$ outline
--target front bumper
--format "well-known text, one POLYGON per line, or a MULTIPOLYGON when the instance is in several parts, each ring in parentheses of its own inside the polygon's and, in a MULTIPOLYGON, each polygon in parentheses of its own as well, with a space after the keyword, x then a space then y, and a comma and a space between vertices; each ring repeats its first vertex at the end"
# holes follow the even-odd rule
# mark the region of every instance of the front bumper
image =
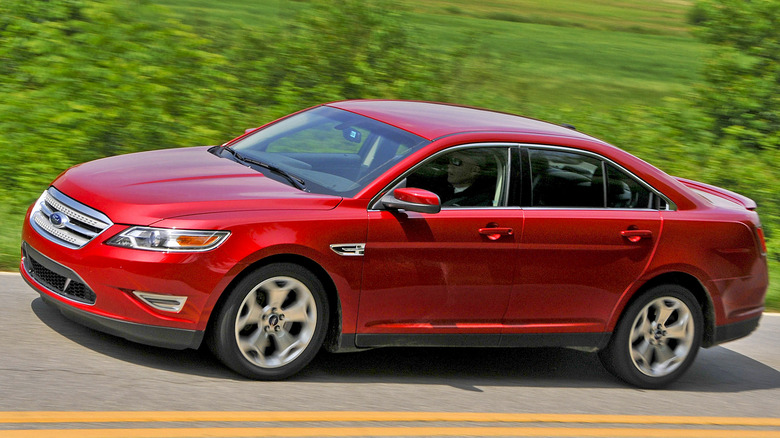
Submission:
POLYGON ((44 302, 58 309, 63 315, 76 322, 96 330, 137 342, 154 346, 175 349, 198 348, 204 336, 204 330, 193 330, 136 323, 100 315, 75 307, 75 305, 95 305, 96 295, 76 272, 50 259, 23 242, 22 249, 23 258, 20 266, 23 278, 28 284, 39 292, 44 302), (53 298, 52 294, 58 295, 61 299, 53 298))
POLYGON ((134 341, 150 345, 177 349, 196 348, 201 344, 212 308, 231 280, 230 269, 236 266, 232 259, 218 250, 200 253, 167 253, 114 247, 102 243, 108 238, 125 229, 127 225, 112 225, 105 233, 78 249, 68 248, 43 237, 29 224, 29 211, 22 230, 22 258, 20 270, 25 281, 43 297, 44 301, 57 307, 65 316, 91 328, 134 341), (137 296, 134 292, 174 297, 187 298, 180 311, 164 311, 154 308, 137 296))
MULTIPOLYGON (((166 327, 145 325, 114 319, 93 314, 70 306, 50 297, 44 293, 40 293, 44 302, 55 307, 66 317, 89 328, 123 338, 131 341, 153 346, 182 350, 189 348, 197 349, 200 345, 204 336, 204 331, 188 330, 166 327)), ((29 284, 34 287, 34 284, 29 284)))

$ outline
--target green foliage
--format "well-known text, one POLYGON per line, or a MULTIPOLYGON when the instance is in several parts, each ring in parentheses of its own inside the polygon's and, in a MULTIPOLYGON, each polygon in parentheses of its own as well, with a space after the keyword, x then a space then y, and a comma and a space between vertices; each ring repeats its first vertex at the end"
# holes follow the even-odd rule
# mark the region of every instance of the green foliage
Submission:
MULTIPOLYGON (((339 2, 315 1, 310 8, 266 38, 265 53, 250 57, 237 57, 236 61, 242 66, 245 60, 250 60, 246 67, 262 73, 253 77, 254 83, 249 86, 259 91, 253 98, 260 106, 272 108, 279 115, 326 101, 360 98, 416 98, 435 99, 444 97, 441 92, 451 69, 451 58, 424 52, 406 23, 400 5, 394 2, 381 2, 354 0, 345 0, 339 2)), ((239 44, 245 48, 251 44, 239 44)))
POLYGON ((718 137, 731 137, 745 147, 761 149, 780 147, 780 1, 776 0, 701 0, 696 5, 696 15, 699 26, 697 33, 703 41, 718 46, 708 61, 704 71, 705 84, 700 88, 700 103, 705 112, 713 118, 713 128, 718 137))
POLYGON ((197 144, 218 138, 218 127, 227 124, 228 105, 222 101, 227 85, 237 80, 220 69, 227 63, 223 56, 201 49, 207 42, 186 26, 166 18, 159 7, 137 1, 109 2, 85 1, 33 2, 21 0, 4 0, 0 5, 4 25, 0 29, 0 56, 3 72, 0 76, 0 89, 5 90, 0 105, 0 158, 14 166, 4 166, 0 171, 6 189, 21 195, 27 203, 59 172, 80 161, 127 152, 186 144, 197 144))

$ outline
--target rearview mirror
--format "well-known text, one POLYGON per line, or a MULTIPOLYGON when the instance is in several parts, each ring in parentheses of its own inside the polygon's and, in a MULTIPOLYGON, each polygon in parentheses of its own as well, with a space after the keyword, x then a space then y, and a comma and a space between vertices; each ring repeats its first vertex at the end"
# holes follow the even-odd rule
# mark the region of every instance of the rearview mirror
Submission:
POLYGON ((387 209, 396 210, 404 210, 417 212, 434 214, 440 212, 441 208, 440 198, 436 194, 426 190, 417 188, 397 188, 391 193, 386 194, 381 200, 382 205, 387 209))

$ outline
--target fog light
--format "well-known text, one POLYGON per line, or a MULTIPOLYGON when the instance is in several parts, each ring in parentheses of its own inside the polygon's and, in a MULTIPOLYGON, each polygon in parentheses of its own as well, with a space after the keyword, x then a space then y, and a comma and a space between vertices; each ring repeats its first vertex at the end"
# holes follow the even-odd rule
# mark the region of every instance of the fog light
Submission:
POLYGON ((158 310, 177 313, 181 311, 188 297, 168 295, 163 295, 137 291, 133 291, 133 294, 139 298, 142 301, 151 307, 158 310))

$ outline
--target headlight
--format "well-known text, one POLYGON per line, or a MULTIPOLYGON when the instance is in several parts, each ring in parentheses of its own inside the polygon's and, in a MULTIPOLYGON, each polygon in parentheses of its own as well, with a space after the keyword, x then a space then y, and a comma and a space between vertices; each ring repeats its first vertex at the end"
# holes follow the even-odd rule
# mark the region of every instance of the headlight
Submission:
POLYGON ((135 226, 126 230, 109 239, 106 244, 114 246, 144 250, 178 252, 198 252, 211 250, 224 242, 229 235, 230 231, 194 230, 170 229, 135 226))

